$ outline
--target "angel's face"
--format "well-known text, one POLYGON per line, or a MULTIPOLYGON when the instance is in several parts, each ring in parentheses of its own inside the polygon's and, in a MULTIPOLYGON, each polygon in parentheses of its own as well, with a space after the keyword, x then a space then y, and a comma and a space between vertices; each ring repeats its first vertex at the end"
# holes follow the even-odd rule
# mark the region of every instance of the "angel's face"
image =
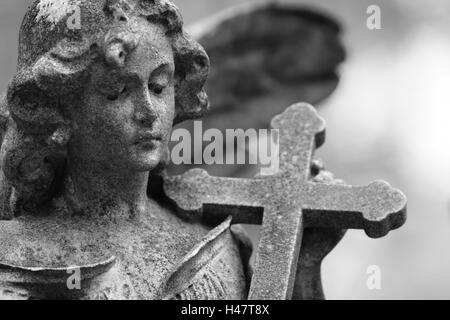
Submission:
MULTIPOLYGON (((115 169, 150 171, 158 165, 167 147, 173 123, 175 111, 174 74, 174 58, 173 51, 170 41, 167 37, 162 26, 141 19, 135 27, 139 32, 137 46, 126 56, 121 68, 114 68, 103 62, 95 63, 92 68, 90 81, 85 90, 79 114, 75 116, 77 130, 73 139, 76 151, 81 152, 88 161, 99 162, 103 165, 115 169)), ((118 52, 120 60, 124 53, 118 52)))

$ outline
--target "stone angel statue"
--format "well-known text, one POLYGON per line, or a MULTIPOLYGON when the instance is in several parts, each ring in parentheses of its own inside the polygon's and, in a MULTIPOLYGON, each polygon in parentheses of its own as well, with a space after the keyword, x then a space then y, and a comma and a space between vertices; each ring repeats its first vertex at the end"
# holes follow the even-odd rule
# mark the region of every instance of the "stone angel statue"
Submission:
MULTIPOLYGON (((328 96, 337 85, 336 68, 345 56, 338 38, 339 28, 333 21, 315 12, 282 5, 251 7, 210 20, 192 29, 195 39, 184 31, 181 14, 173 4, 165 0, 91 0, 61 1, 35 0, 27 11, 20 32, 17 71, 0 103, 2 138, 0 184, 0 271, 0 299, 246 299, 251 275, 251 244, 242 229, 231 227, 229 220, 213 226, 177 215, 157 188, 150 188, 168 164, 168 144, 172 127, 186 120, 200 118, 211 110, 204 120, 215 126, 266 126, 273 114, 280 112, 274 106, 284 107, 294 101, 318 102, 328 96), (74 9, 79 10, 81 21, 80 28, 68 28, 66 21, 74 9), (207 83, 210 66, 207 51, 211 58, 211 77, 207 83)), ((321 298, 320 262, 344 234, 342 230, 311 230, 306 232, 299 270, 303 270, 294 289, 294 298, 321 298)), ((312 168, 317 179, 333 179, 319 165, 312 168)))

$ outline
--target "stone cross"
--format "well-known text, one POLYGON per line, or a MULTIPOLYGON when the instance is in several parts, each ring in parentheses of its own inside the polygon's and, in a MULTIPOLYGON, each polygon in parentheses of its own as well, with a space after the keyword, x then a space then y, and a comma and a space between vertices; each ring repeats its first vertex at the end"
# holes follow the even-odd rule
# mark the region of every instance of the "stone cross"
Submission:
POLYGON ((406 220, 406 197, 398 190, 394 189, 385 182, 375 182, 367 186, 355 186, 311 182, 311 166, 314 150, 322 145, 325 139, 325 123, 317 114, 312 106, 305 104, 298 104, 290 107, 282 114, 273 119, 272 128, 279 130, 280 146, 280 169, 276 174, 269 176, 260 176, 250 179, 211 177, 203 170, 191 170, 181 176, 169 177, 164 184, 165 192, 185 214, 194 213, 203 215, 203 219, 217 222, 227 216, 232 216, 234 224, 262 224, 260 243, 257 252, 255 269, 250 288, 249 299, 291 299, 304 227, 329 227, 347 229, 364 229, 369 236, 375 238, 384 236, 391 230, 400 227, 406 220))

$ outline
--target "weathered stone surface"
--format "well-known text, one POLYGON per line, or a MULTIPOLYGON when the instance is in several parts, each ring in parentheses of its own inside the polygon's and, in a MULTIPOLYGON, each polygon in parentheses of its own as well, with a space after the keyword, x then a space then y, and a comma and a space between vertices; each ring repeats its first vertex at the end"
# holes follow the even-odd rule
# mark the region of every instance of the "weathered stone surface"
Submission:
POLYGON ((255 269, 250 292, 250 299, 290 299, 294 289, 294 283, 302 237, 303 227, 348 228, 363 229, 371 237, 382 237, 391 230, 400 227, 406 220, 406 198, 400 191, 392 188, 385 182, 375 182, 365 187, 313 182, 309 181, 314 148, 321 146, 324 141, 325 124, 310 105, 298 104, 291 107, 272 121, 272 128, 280 130, 280 170, 276 175, 249 179, 211 177, 203 170, 192 170, 182 176, 166 178, 165 190, 183 213, 201 215, 204 220, 223 219, 224 214, 232 216, 234 223, 263 224, 255 269))
MULTIPOLYGON (((215 214, 206 213, 203 222, 182 220, 167 204, 162 194, 147 194, 148 181, 160 181, 160 171, 167 163, 167 146, 172 126, 184 120, 201 116, 209 107, 204 87, 209 68, 209 60, 203 48, 184 33, 180 13, 168 0, 80 0, 63 1, 35 0, 26 14, 20 33, 18 68, 5 97, 0 99, 0 124, 2 136, 0 187, 0 219, 13 219, 0 222, 0 298, 45 299, 246 299, 252 272, 248 265, 252 247, 241 231, 231 230, 231 222, 263 223, 263 209, 267 210, 259 261, 268 260, 268 264, 258 264, 251 297, 257 296, 279 276, 281 287, 274 287, 275 296, 288 298, 292 288, 303 224, 307 227, 365 228, 371 236, 381 235, 403 222, 402 211, 391 220, 386 207, 364 200, 373 198, 371 192, 378 192, 384 201, 394 194, 385 184, 374 184, 373 189, 339 186, 336 191, 328 184, 308 181, 313 147, 321 143, 322 122, 310 108, 289 109, 293 117, 285 123, 282 116, 274 122, 290 139, 285 139, 281 179, 258 178, 243 186, 241 180, 220 180, 218 187, 240 187, 241 194, 227 193, 211 195, 213 202, 208 209, 222 208, 215 214), (74 291, 69 288, 65 276, 73 267, 81 271, 81 288, 74 291), (81 23, 78 28, 69 27, 67 22, 75 8, 79 9, 81 23), (363 208, 362 215, 346 211, 341 220, 329 215, 329 211, 345 210, 363 208), (277 213, 284 213, 283 224, 277 222, 277 213), (263 272, 267 274, 267 283, 261 283, 263 272), (271 234, 280 241, 273 243, 271 234), (334 202, 342 200, 342 208, 334 202)), ((292 98, 299 82, 320 78, 323 82, 311 97, 319 99, 331 92, 336 83, 335 69, 343 57, 337 37, 338 27, 313 13, 275 6, 243 14, 231 23, 219 24, 215 31, 221 36, 220 29, 231 31, 238 36, 232 60, 222 55, 220 47, 230 46, 226 36, 217 48, 213 32, 202 39, 211 46, 220 67, 211 82, 212 94, 217 87, 218 106, 229 106, 225 94, 230 84, 220 82, 228 72, 239 71, 234 64, 267 65, 266 73, 252 75, 271 83, 266 89, 275 97, 292 98), (275 44, 281 47, 276 60, 292 62, 292 69, 277 65, 270 47, 275 44), (246 42, 247 19, 258 27, 246 42), (292 54, 292 48, 315 58, 309 61, 292 54), (265 27, 265 19, 281 24, 272 30, 265 27), (311 42, 296 38, 289 42, 295 33, 304 34, 311 42), (303 21, 293 32, 289 29, 295 21, 303 21), (330 44, 333 50, 326 51, 320 43, 330 44)), ((314 265, 339 241, 342 231, 334 228, 321 243, 320 249, 309 253, 299 262, 314 265)), ((233 92, 247 103, 260 94, 259 87, 233 92)), ((191 182, 212 183, 214 179, 200 173, 191 177, 191 182)), ((298 291, 301 296, 318 287, 315 280, 311 290, 303 280, 298 291)), ((195 184, 188 187, 199 192, 198 197, 206 194, 205 186, 195 184)), ((178 190, 180 204, 187 190, 178 190)), ((193 208, 187 205, 185 209, 201 209, 203 201, 193 208)), ((323 234, 325 229, 311 235, 323 234)))
POLYGON ((198 117, 208 108, 208 100, 203 88, 209 69, 209 61, 204 49, 184 32, 180 13, 170 2, 162 0, 97 0, 57 1, 37 0, 29 7, 20 32, 18 71, 9 86, 6 99, 1 100, 0 120, 2 128, 2 174, 0 178, 1 218, 14 219, 0 222, 0 298, 130 299, 186 298, 205 299, 245 299, 248 290, 247 275, 248 253, 243 256, 245 244, 241 237, 234 235, 225 221, 220 222, 220 234, 215 227, 185 221, 164 206, 161 197, 148 197, 147 190, 150 173, 154 174, 165 164, 169 137, 173 125, 184 119, 198 117), (66 282, 72 267, 81 270, 81 289, 70 290, 66 282), (80 10, 81 28, 69 28, 67 24, 74 6, 80 10), (225 264, 229 269, 218 269, 225 264), (218 249, 211 252, 210 245, 218 249))

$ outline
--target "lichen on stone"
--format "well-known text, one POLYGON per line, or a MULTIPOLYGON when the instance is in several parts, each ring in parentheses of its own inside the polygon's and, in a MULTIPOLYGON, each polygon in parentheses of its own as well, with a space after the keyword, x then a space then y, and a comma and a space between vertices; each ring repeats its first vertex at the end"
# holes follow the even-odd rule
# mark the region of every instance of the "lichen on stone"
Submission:
POLYGON ((36 23, 43 19, 47 20, 50 24, 51 29, 55 28, 62 20, 70 14, 73 14, 75 10, 80 6, 81 0, 40 0, 37 6, 38 12, 36 18, 36 23))

